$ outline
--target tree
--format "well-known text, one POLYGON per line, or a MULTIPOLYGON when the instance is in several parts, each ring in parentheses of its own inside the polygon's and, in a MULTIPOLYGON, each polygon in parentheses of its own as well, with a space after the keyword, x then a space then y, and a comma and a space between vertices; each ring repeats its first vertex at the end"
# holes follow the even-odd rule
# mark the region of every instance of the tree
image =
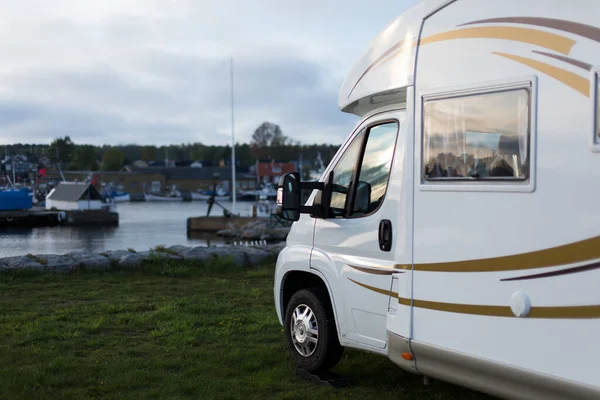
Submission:
POLYGON ((196 147, 192 150, 191 155, 192 160, 197 161, 203 161, 204 159, 204 152, 202 147, 196 147))
POLYGON ((155 161, 156 159, 157 150, 155 146, 144 146, 142 150, 142 160, 147 162, 151 161, 155 161))
POLYGON ((112 147, 105 151, 102 162, 102 169, 106 171, 118 171, 122 167, 125 158, 123 152, 116 148, 112 147))
POLYGON ((55 162, 68 163, 72 161, 74 154, 75 146, 68 135, 63 138, 58 138, 51 142, 48 154, 52 161, 55 162))
POLYGON ((77 170, 88 170, 95 171, 98 169, 96 151, 94 146, 90 145, 82 145, 76 147, 72 164, 72 167, 77 170))
POLYGON ((252 136, 252 141, 251 143, 253 147, 261 147, 282 146, 286 144, 288 140, 288 138, 282 134, 281 128, 276 124, 269 122, 263 122, 254 132, 252 136))
POLYGON ((232 150, 231 146, 227 144, 224 149, 223 154, 223 158, 226 160, 231 160, 232 156, 232 150))

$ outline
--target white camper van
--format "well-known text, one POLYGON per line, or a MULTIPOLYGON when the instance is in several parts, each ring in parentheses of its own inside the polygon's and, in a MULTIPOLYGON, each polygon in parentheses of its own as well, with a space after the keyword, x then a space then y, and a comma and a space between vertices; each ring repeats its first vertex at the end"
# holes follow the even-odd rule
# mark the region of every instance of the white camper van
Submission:
POLYGON ((274 291, 276 310, 295 362, 308 371, 324 371, 338 363, 344 347, 382 354, 407 371, 454 383, 502 397, 521 399, 600 399, 600 125, 599 120, 600 28, 600 1, 584 0, 425 0, 398 17, 381 32, 348 75, 339 95, 339 109, 362 118, 317 182, 300 182, 298 173, 282 176, 278 196, 280 215, 295 222, 277 262, 274 291), (301 191, 308 195, 306 203, 300 200, 301 191))

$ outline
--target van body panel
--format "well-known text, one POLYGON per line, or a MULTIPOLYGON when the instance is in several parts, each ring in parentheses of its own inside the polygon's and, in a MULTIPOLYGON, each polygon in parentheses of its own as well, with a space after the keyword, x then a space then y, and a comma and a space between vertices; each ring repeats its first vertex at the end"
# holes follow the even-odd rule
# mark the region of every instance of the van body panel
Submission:
POLYGON ((360 99, 367 98, 372 94, 386 92, 413 85, 413 78, 415 62, 416 41, 424 14, 426 10, 425 2, 421 2, 405 12, 388 25, 372 42, 368 50, 364 53, 353 67, 343 83, 339 94, 338 105, 342 111, 364 116, 356 104, 360 99))
MULTIPOLYGON (((360 140, 362 132, 385 123, 396 123, 395 142, 386 144, 388 148, 395 148, 384 198, 378 209, 369 215, 360 217, 319 219, 315 225, 314 250, 326 255, 330 268, 335 269, 337 293, 344 299, 343 303, 337 303, 338 314, 344 314, 342 332, 344 338, 366 345, 382 349, 386 348, 386 330, 388 305, 394 267, 400 258, 396 250, 404 248, 395 244, 405 239, 404 230, 398 217, 406 214, 396 212, 401 209, 402 178, 401 180, 402 167, 396 165, 404 162, 406 134, 406 110, 398 110, 378 114, 364 121, 355 132, 349 141, 360 140), (382 251, 379 246, 378 232, 381 220, 391 220, 393 239, 392 251, 382 251), (384 292, 375 292, 368 288, 382 288, 384 292)), ((317 259, 313 256, 311 266, 317 268, 317 259)), ((337 163, 332 163, 330 170, 336 171, 337 163)), ((350 152, 354 147, 348 147, 350 152)))
POLYGON ((417 371, 427 376, 453 382, 504 398, 519 400, 591 400, 600 398, 600 388, 579 384, 563 378, 541 374, 521 368, 472 356, 412 340, 410 347, 415 354, 419 354, 414 370, 412 364, 401 358, 401 352, 407 351, 406 338, 388 332, 390 348, 389 358, 407 371, 417 371))
MULTIPOLYGON (((600 324, 600 293, 597 289, 600 273, 594 266, 600 262, 600 213, 598 203, 600 170, 600 159, 589 147, 594 118, 588 70, 578 60, 591 66, 600 64, 600 36, 596 16, 600 14, 600 3, 590 2, 579 8, 562 1, 516 1, 489 2, 484 8, 479 0, 459 0, 426 20, 422 32, 417 61, 415 127, 416 145, 414 170, 415 190, 414 223, 413 304, 414 340, 463 354, 589 385, 598 385, 597 361, 600 357, 600 346, 595 345, 600 324), (462 132, 460 111, 434 126, 425 106, 428 96, 437 93, 443 98, 457 97, 466 86, 474 97, 480 95, 477 90, 511 80, 519 82, 531 75, 529 117, 530 167, 529 182, 425 181, 424 176, 425 132, 462 132), (530 303, 531 314, 518 319, 511 308, 515 301, 530 303), (444 62, 441 74, 439 63, 442 58, 444 62)), ((461 154, 449 145, 443 151, 461 154)), ((495 93, 505 93, 499 84, 495 93)))
POLYGON ((293 271, 312 272, 310 269, 310 259, 312 248, 312 243, 305 245, 297 244, 293 245, 287 245, 279 254, 277 259, 274 280, 274 297, 277 315, 280 323, 283 325, 284 315, 285 309, 283 308, 282 295, 283 285, 288 274, 293 271))

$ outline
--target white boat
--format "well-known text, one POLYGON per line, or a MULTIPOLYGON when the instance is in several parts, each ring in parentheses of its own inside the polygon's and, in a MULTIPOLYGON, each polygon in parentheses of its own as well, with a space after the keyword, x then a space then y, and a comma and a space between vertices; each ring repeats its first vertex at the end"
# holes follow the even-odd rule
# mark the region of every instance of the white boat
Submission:
MULTIPOLYGON (((211 195, 210 195, 203 193, 196 192, 192 192, 191 194, 192 200, 207 200, 211 198, 211 195)), ((232 196, 228 195, 215 195, 215 200, 219 201, 223 201, 230 200, 232 196)))
POLYGON ((121 194, 117 194, 112 197, 113 201, 116 202, 128 202, 130 201, 130 197, 129 193, 123 193, 121 194))
POLYGON ((180 195, 167 195, 169 196, 150 194, 144 194, 145 197, 145 201, 160 201, 164 202, 169 201, 169 202, 182 201, 183 197, 180 195))
POLYGON ((245 200, 253 200, 257 199, 268 200, 275 200, 277 196, 277 190, 272 184, 268 184, 258 189, 252 190, 247 190, 241 191, 241 198, 245 200))

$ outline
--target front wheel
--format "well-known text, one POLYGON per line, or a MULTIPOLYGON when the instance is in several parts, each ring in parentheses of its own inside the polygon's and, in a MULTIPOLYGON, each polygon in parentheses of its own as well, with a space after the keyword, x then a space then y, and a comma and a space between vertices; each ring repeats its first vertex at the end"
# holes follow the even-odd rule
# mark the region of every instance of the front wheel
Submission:
POLYGON ((318 372, 325 371, 335 366, 339 361, 343 353, 343 348, 339 343, 332 309, 327 292, 315 289, 303 289, 296 292, 290 300, 285 313, 284 330, 289 351, 299 367, 311 372, 318 372))

